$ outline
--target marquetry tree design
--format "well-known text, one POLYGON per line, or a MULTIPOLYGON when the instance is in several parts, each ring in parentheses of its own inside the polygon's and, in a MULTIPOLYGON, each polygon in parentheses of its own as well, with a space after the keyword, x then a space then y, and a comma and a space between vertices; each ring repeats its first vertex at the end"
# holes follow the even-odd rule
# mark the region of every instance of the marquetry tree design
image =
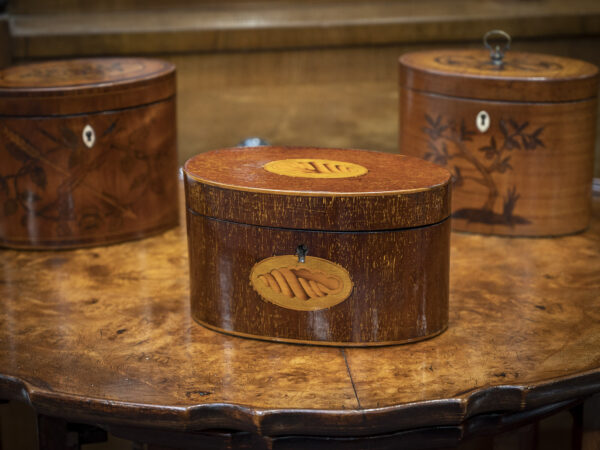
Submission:
POLYGON ((440 115, 434 118, 426 114, 425 118, 427 125, 421 130, 429 136, 428 151, 423 157, 446 167, 452 172, 455 187, 460 188, 466 180, 471 180, 485 187, 488 192, 487 199, 481 208, 464 208, 454 212, 453 217, 466 219, 471 222, 508 225, 531 223, 527 219, 514 215, 514 209, 520 196, 517 192, 516 185, 508 189, 503 199, 503 208, 500 214, 493 212, 500 194, 493 174, 501 174, 514 170, 511 161, 513 151, 533 151, 544 146, 541 136, 544 126, 531 131, 529 122, 519 123, 511 119, 507 120, 499 119, 500 137, 490 136, 488 144, 478 148, 476 153, 468 146, 476 132, 468 129, 463 119, 458 125, 453 119, 445 119, 440 115), (462 160, 473 166, 477 172, 476 176, 464 175, 458 165, 453 162, 457 160, 462 160))
POLYGON ((2 157, 12 159, 11 170, 0 167, 0 216, 11 220, 20 213, 20 225, 26 228, 31 218, 43 219, 55 224, 57 236, 66 236, 102 228, 110 231, 119 229, 125 219, 137 219, 132 207, 137 198, 146 195, 151 191, 160 196, 163 183, 151 183, 152 179, 161 178, 152 174, 158 171, 165 155, 161 152, 153 155, 135 148, 120 148, 111 142, 112 135, 125 132, 131 142, 136 142, 137 134, 146 132, 143 128, 131 130, 119 127, 119 121, 115 120, 97 134, 96 152, 86 148, 79 134, 63 125, 57 133, 37 126, 34 133, 44 136, 45 143, 43 149, 22 133, 0 122, 0 154, 5 153, 2 157), (123 177, 137 173, 130 181, 129 192, 124 193, 127 200, 113 193, 100 190, 89 182, 87 177, 104 166, 109 157, 116 153, 119 159, 119 168, 123 177), (85 190, 93 201, 74 209, 72 202, 72 193, 80 189, 85 190), (57 163, 53 153, 65 154, 66 165, 57 163), (60 177, 58 185, 52 185, 50 178, 60 177))

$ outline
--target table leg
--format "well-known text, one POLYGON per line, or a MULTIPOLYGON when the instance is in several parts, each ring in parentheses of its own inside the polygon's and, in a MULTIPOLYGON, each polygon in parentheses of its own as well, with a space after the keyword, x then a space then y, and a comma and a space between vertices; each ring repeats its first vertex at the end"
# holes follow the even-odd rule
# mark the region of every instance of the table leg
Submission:
POLYGON ((570 409, 573 420, 572 430, 571 435, 571 450, 582 450, 583 438, 583 434, 584 402, 570 409))
MULTIPOLYGON (((2 429, 2 424, 0 419, 0 450, 3 450, 3 446, 2 429)), ((8 403, 8 401, 0 399, 0 405, 7 403, 8 403)))
POLYGON ((539 421, 537 421, 532 424, 524 426, 515 431, 518 437, 519 449, 528 450, 535 450, 538 445, 538 431, 539 421))
POLYGON ((40 450, 80 450, 82 444, 104 442, 108 439, 106 431, 92 425, 82 424, 70 423, 63 419, 42 415, 38 415, 37 423, 38 433, 38 446, 40 450))
POLYGON ((79 450, 79 445, 77 437, 69 436, 69 432, 67 428, 67 422, 63 419, 42 415, 38 415, 37 421, 38 441, 38 446, 40 450, 79 450))

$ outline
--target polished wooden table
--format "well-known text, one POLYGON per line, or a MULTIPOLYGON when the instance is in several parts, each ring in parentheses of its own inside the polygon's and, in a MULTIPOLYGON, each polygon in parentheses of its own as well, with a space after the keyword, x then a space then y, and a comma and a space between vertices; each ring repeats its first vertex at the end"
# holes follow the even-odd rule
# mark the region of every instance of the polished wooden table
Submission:
MULTIPOLYGON (((149 239, 101 248, 50 252, 1 250, 0 255, 0 398, 25 400, 44 418, 98 425, 122 437, 165 445, 250 448, 286 448, 355 443, 355 448, 405 445, 420 448, 451 447, 467 437, 516 425, 573 405, 600 390, 600 197, 594 197, 594 219, 590 228, 582 234, 552 239, 506 238, 453 233, 452 237, 450 327, 441 336, 414 344, 377 348, 327 348, 264 342, 222 335, 197 325, 190 317, 185 226, 149 239)), ((56 422, 41 422, 40 429, 56 430, 56 422)))

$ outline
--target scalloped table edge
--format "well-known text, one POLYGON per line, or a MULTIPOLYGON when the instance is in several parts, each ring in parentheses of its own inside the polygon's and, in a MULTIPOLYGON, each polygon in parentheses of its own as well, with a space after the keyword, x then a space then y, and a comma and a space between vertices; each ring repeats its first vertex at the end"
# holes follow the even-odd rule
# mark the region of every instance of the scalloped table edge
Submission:
POLYGON ((0 376, 0 399, 24 401, 33 407, 37 413, 82 422, 185 431, 217 430, 221 429, 257 433, 264 436, 302 435, 309 436, 365 436, 405 431, 418 428, 446 426, 459 426, 476 415, 487 413, 513 413, 542 407, 574 399, 587 397, 600 392, 600 367, 576 375, 541 381, 534 385, 497 385, 460 393, 456 397, 424 401, 371 409, 336 410, 288 409, 255 409, 240 405, 224 403, 212 403, 187 406, 167 406, 102 400, 60 393, 11 376, 0 376))

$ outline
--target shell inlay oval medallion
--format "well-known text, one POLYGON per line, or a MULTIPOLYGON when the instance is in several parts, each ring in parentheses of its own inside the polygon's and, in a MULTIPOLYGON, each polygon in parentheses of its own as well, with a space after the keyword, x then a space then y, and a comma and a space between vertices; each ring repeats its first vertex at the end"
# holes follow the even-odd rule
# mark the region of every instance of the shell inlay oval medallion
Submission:
POLYGON ((303 311, 311 311, 329 308, 342 302, 350 296, 353 286, 350 276, 346 269, 331 261, 316 257, 306 257, 304 263, 299 263, 296 255, 282 255, 268 258, 260 261, 252 267, 250 274, 250 281, 253 288, 264 300, 285 308, 303 311))
POLYGON ((354 163, 324 159, 306 158, 298 158, 296 159, 288 159, 272 161, 264 165, 264 169, 275 174, 293 177, 316 178, 344 178, 361 176, 368 172, 367 168, 354 163))

